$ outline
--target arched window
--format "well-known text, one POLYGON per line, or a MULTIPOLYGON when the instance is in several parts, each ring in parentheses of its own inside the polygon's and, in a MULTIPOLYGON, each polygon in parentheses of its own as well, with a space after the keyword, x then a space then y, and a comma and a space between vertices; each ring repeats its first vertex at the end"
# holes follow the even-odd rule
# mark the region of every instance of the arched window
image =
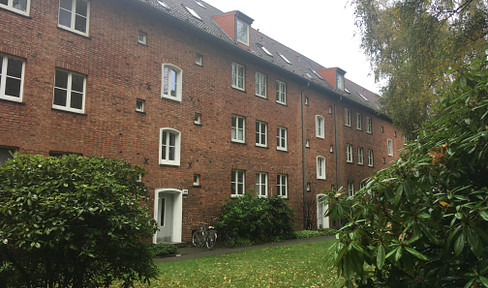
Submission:
POLYGON ((178 67, 171 64, 163 64, 162 73, 162 98, 164 98, 180 102, 182 101, 182 70, 178 67))
POLYGON ((181 137, 181 133, 175 129, 169 128, 160 128, 160 153, 159 164, 163 165, 180 166, 180 155, 181 137))

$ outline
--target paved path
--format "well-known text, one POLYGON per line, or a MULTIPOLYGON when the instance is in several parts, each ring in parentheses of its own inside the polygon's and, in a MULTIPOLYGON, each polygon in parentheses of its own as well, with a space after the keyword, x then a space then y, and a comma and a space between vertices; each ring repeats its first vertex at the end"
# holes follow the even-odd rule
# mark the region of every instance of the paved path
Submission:
POLYGON ((177 256, 173 256, 160 258, 155 258, 154 263, 179 261, 184 260, 197 258, 215 255, 219 255, 232 253, 275 246, 290 245, 304 243, 316 242, 334 239, 334 236, 320 236, 304 239, 297 239, 285 240, 281 241, 261 244, 245 247, 229 248, 224 247, 221 243, 217 243, 215 247, 211 250, 206 249, 208 248, 192 247, 189 245, 179 248, 178 247, 177 256))

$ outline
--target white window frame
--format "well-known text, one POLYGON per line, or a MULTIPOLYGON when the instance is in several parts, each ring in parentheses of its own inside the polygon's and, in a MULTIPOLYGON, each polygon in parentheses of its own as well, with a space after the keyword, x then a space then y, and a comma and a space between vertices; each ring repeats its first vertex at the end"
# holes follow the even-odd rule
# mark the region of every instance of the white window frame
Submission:
POLYGON ((137 98, 136 101, 136 110, 134 111, 139 112, 145 112, 145 100, 143 99, 137 98))
POLYGON ((26 0, 26 10, 22 10, 18 8, 14 7, 14 0, 7 0, 7 4, 0 4, 0 8, 2 8, 13 12, 27 16, 29 16, 30 10, 30 0, 26 0))
POLYGON ((243 65, 233 62, 232 65, 232 86, 230 87, 240 90, 245 91, 245 68, 243 65))
POLYGON ((182 84, 183 70, 177 66, 169 63, 163 63, 162 65, 161 97, 170 100, 180 102, 182 101, 182 84), (174 72, 175 78, 171 77, 171 72, 174 72), (168 75, 166 75, 166 69, 168 69, 168 75))
POLYGON ((78 73, 62 69, 55 69, 54 86, 52 107, 56 109, 63 110, 76 113, 84 113, 85 109, 86 99, 86 86, 87 78, 85 75, 78 73), (67 84, 66 82, 67 88, 57 87, 56 84, 56 72, 68 73, 67 84), (66 106, 60 105, 54 103, 56 90, 57 89, 66 91, 66 106), (74 108, 70 107, 72 102, 71 99, 72 93, 82 94, 82 109, 74 108), (83 91, 77 91, 73 90, 72 85, 73 76, 83 77, 83 91))
POLYGON ((147 33, 143 31, 138 31, 138 43, 143 45, 147 45, 147 33))
POLYGON ((345 126, 350 127, 351 127, 351 112, 349 108, 344 108, 345 120, 345 126))
POLYGON ((315 117, 316 129, 316 137, 324 139, 325 137, 325 119, 324 117, 320 115, 316 115, 315 117))
POLYGON ((239 19, 236 19, 235 27, 236 39, 238 42, 243 44, 247 46, 249 46, 249 40, 250 36, 249 29, 249 24, 246 23, 239 19), (245 32, 244 35, 241 35, 241 32, 245 32))
POLYGON ((90 11, 91 1, 87 0, 70 0, 71 2, 71 11, 70 9, 71 17, 71 21, 69 26, 64 25, 60 23, 60 15, 62 10, 67 12, 67 10, 61 7, 61 2, 62 0, 59 1, 58 16, 58 27, 62 28, 81 35, 88 36, 89 34, 90 11), (85 18, 86 18, 86 23, 85 32, 76 29, 76 16, 78 15, 75 10, 76 9, 76 5, 78 1, 85 1, 87 4, 87 15, 79 15, 81 16, 85 18))
POLYGON ((181 142, 181 132, 175 129, 166 127, 160 129, 159 146, 159 165, 176 166, 180 166, 181 142), (169 149, 171 149, 169 141, 169 136, 164 144, 163 141, 163 133, 170 133, 175 135, 175 143, 173 148, 174 150, 174 159, 163 159, 163 144, 165 147, 165 154, 169 156, 169 149))
POLYGON ((348 181, 347 184, 347 188, 348 196, 353 196, 355 191, 354 190, 354 181, 348 181))
POLYGON ((245 117, 237 115, 232 115, 231 128, 231 141, 234 142, 241 143, 245 143, 245 117), (242 139, 240 139, 239 135, 241 134, 238 132, 242 132, 242 139), (240 125, 239 120, 242 120, 242 126, 240 125), (235 126, 234 124, 235 121, 235 126))
POLYGON ((362 130, 362 114, 360 113, 356 113, 356 129, 358 130, 362 130))
POLYGON ((336 81, 337 89, 342 90, 344 91, 345 87, 344 86, 344 75, 340 73, 337 73, 336 71, 336 81))
POLYGON ((326 180, 326 161, 325 157, 321 156, 317 156, 316 159, 316 173, 317 179, 324 180, 326 180))
POLYGON ((346 144, 346 162, 349 163, 353 163, 353 152, 352 145, 350 144, 346 144))
POLYGON ((287 91, 286 83, 282 81, 278 80, 276 80, 276 102, 280 104, 286 105, 287 91))
POLYGON ((287 128, 278 126, 277 129, 277 150, 282 151, 287 151, 287 128))
POLYGON ((357 147, 357 154, 358 160, 357 164, 359 165, 363 165, 364 163, 364 151, 363 147, 357 147))
POLYGON ((372 118, 368 116, 366 116, 366 133, 371 134, 372 134, 372 118))
POLYGON ((280 197, 284 198, 288 198, 288 175, 286 174, 277 174, 277 195, 280 197))
POLYGON ((369 149, 368 152, 368 165, 369 167, 373 167, 374 165, 374 155, 373 150, 369 149))
POLYGON ((2 59, 0 62, 0 70, 2 71, 0 75, 0 99, 12 101, 17 102, 22 102, 23 96, 24 77, 25 73, 25 60, 17 57, 13 57, 5 54, 0 54, 0 56, 2 59), (13 79, 18 81, 20 80, 19 96, 6 95, 6 86, 7 78, 13 79), (20 78, 12 75, 7 75, 9 60, 10 59, 14 61, 19 61, 22 63, 21 72, 20 78))
POLYGON ((388 156, 392 157, 394 152, 393 151, 393 140, 391 139, 387 139, 387 148, 388 156))
POLYGON ((257 172, 256 175, 256 184, 255 189, 258 196, 259 197, 268 197, 268 173, 262 172, 257 172))
POLYGON ((266 122, 260 121, 256 121, 256 146, 261 147, 267 147, 268 128, 268 124, 266 122), (262 139, 264 135, 264 143, 263 143, 262 139))
POLYGON ((255 74, 255 95, 259 97, 266 98, 267 98, 267 75, 256 71, 255 74))
POLYGON ((245 192, 245 171, 243 170, 232 170, 231 175, 231 197, 237 197, 244 196, 245 192), (243 176, 242 177, 242 182, 239 181, 239 175, 243 176), (243 187, 240 190, 239 187, 243 187))

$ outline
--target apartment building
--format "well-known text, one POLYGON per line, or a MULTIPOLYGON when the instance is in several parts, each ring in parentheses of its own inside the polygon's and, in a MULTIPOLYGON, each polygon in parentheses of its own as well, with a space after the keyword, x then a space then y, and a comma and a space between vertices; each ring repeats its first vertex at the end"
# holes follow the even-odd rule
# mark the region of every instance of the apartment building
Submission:
POLYGON ((252 28, 253 18, 238 11, 223 12, 200 0, 2 0, 0 6, 0 161, 5 161, 12 151, 53 156, 70 153, 128 159, 131 163, 144 166, 148 173, 143 179, 151 194, 150 201, 160 230, 154 237, 154 242, 186 242, 201 221, 208 222, 219 214, 221 205, 230 198, 238 197, 252 190, 262 197, 281 196, 295 211, 296 229, 326 227, 332 224, 322 215, 326 207, 318 201, 324 189, 342 187, 351 194, 362 186, 362 181, 397 157, 404 139, 386 116, 379 114, 378 96, 346 78, 343 69, 323 66, 252 28))

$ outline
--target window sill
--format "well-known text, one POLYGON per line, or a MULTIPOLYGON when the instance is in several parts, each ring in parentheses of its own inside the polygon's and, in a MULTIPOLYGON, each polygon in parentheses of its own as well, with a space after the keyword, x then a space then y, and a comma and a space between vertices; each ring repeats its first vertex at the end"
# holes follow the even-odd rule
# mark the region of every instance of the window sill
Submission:
POLYGON ((246 142, 242 142, 234 140, 231 140, 231 143, 243 145, 247 145, 247 143, 246 142))
POLYGON ((9 99, 1 98, 0 99, 1 102, 5 102, 21 105, 26 105, 26 103, 22 101, 18 101, 13 99, 9 99))
POLYGON ((255 94, 256 97, 264 100, 270 100, 266 97, 268 96, 264 96, 255 94))
POLYGON ((284 103, 276 101, 276 103, 283 106, 288 107, 287 103, 284 103))
POLYGON ((232 89, 245 93, 247 93, 247 92, 244 88, 240 88, 235 86, 231 86, 232 89))
POLYGON ((57 28, 61 30, 66 31, 73 34, 86 38, 91 40, 91 38, 88 33, 83 33, 76 30, 74 30, 68 27, 62 26, 58 24, 57 28))
POLYGON ((276 150, 278 151, 287 153, 289 151, 287 149, 283 149, 277 148, 276 150))
POLYGON ((180 167, 180 163, 174 163, 160 162, 159 164, 160 166, 175 167, 180 167))
POLYGON ((161 97, 163 99, 169 100, 175 102, 181 103, 182 101, 181 97, 169 96, 163 94, 161 97))
POLYGON ((52 111, 68 113, 74 115, 85 116, 86 118, 87 114, 84 114, 86 113, 79 111, 81 112, 67 110, 60 108, 55 107, 51 107, 51 109, 52 111))
POLYGON ((30 15, 30 11, 28 12, 24 12, 20 10, 16 9, 6 6, 0 6, 0 9, 3 10, 7 11, 16 15, 24 17, 29 19, 33 19, 32 18, 30 15))
POLYGON ((269 147, 268 146, 256 145, 258 144, 254 145, 258 148, 269 149, 269 147))

